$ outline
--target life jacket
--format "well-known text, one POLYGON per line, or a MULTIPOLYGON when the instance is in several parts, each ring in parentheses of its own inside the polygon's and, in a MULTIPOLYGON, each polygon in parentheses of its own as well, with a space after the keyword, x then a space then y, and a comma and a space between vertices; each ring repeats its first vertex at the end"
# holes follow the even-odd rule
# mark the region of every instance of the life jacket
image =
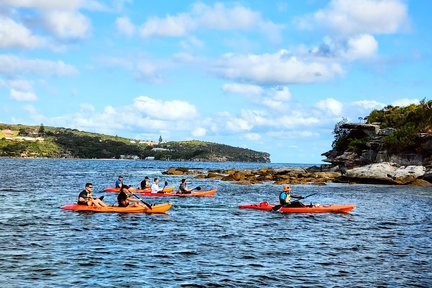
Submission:
POLYGON ((291 199, 291 197, 290 193, 288 193, 284 191, 282 192, 281 192, 279 196, 279 200, 285 202, 285 203, 289 203, 291 199))

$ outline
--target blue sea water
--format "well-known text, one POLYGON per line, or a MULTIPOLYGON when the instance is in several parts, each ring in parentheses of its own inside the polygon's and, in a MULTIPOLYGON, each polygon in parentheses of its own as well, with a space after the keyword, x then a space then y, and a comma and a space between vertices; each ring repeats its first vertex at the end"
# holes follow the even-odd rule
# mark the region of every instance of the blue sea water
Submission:
POLYGON ((60 210, 61 205, 75 202, 77 195, 87 181, 94 184, 94 195, 105 195, 106 203, 115 203, 116 193, 104 193, 102 188, 112 186, 118 175, 124 176, 124 182, 137 186, 144 176, 158 177, 172 185, 178 185, 182 176, 165 176, 160 173, 171 167, 184 167, 206 170, 235 168, 240 169, 256 169, 262 167, 295 166, 287 164, 173 162, 112 160, 0 159, 0 287, 274 287, 432 287, 432 189, 423 187, 332 184, 322 186, 294 185, 295 194, 306 195, 319 192, 306 200, 316 203, 353 203, 358 207, 348 214, 285 214, 239 209, 238 205, 243 203, 276 202, 281 187, 270 183, 250 186, 208 179, 200 180, 189 178, 190 187, 200 186, 204 189, 216 187, 218 191, 214 198, 176 198, 154 197, 144 199, 151 203, 173 202, 175 206, 165 215, 142 214, 91 213, 60 210))

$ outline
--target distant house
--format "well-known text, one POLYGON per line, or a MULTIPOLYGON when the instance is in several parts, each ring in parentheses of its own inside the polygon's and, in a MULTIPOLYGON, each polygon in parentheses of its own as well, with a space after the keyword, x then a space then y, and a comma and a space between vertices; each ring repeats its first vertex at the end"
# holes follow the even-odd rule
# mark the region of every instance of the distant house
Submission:
POLYGON ((158 152, 165 151, 170 151, 170 149, 162 148, 152 148, 152 151, 158 152))
POLYGON ((14 134, 12 130, 8 128, 6 128, 2 130, 2 132, 4 135, 4 137, 12 137, 14 134))

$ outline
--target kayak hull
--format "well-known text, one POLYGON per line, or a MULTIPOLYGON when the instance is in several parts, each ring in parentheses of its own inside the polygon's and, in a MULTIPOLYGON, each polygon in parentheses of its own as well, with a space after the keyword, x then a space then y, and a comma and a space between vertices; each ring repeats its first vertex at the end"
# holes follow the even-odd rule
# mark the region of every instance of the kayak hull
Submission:
POLYGON ((150 192, 144 193, 140 193, 141 196, 152 197, 213 197, 217 191, 217 189, 211 189, 213 190, 204 191, 200 191, 192 192, 188 194, 172 193, 148 193, 150 192))
MULTIPOLYGON (((326 205, 313 205, 311 208, 308 204, 304 207, 283 207, 278 210, 278 212, 287 213, 348 213, 355 208, 355 204, 330 204, 326 205)), ((270 204, 266 202, 264 202, 257 204, 243 204, 238 207, 244 209, 254 209, 258 210, 271 211, 275 204, 270 204)))
MULTIPOLYGON (((151 189, 150 188, 146 189, 141 189, 135 188, 137 189, 130 187, 132 188, 129 188, 130 191, 136 193, 150 193, 151 191, 151 189)), ((103 192, 120 192, 120 188, 110 187, 104 188, 103 192)), ((174 191, 174 187, 173 186, 171 187, 166 187, 163 189, 164 193, 166 193, 164 192, 170 193, 174 191)))
POLYGON ((120 207, 116 206, 100 207, 91 206, 75 204, 70 204, 59 207, 64 210, 83 211, 99 212, 110 213, 164 213, 168 211, 172 207, 173 203, 165 203, 163 204, 159 204, 152 206, 152 210, 146 206, 130 207, 120 207))

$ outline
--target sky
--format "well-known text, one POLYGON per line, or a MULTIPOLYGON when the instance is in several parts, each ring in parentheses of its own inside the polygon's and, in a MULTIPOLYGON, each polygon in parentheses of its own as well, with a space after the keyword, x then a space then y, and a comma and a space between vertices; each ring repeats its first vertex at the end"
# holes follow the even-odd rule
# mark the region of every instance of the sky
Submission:
POLYGON ((44 0, 0 0, 0 123, 64 127, 136 139, 158 141, 160 136, 166 141, 203 140, 270 153, 273 163, 291 163, 320 164, 325 158, 321 154, 331 149, 334 126, 341 120, 358 123, 374 109, 381 109, 387 105, 400 106, 431 99, 432 35, 431 0, 333 0, 271 1, 267 0, 245 1, 145 1, 131 0, 113 1, 79 0, 58 1, 44 0))

